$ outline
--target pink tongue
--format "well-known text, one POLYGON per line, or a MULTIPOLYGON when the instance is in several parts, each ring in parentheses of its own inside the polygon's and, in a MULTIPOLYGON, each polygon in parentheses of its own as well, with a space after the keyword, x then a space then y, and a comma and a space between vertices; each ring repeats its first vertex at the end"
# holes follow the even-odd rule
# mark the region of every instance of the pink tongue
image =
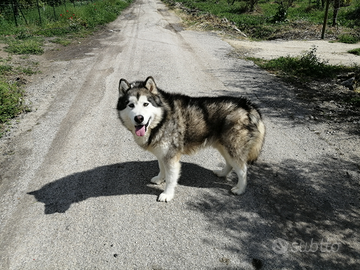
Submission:
POLYGON ((136 126, 136 130, 135 132, 137 136, 144 136, 145 134, 145 125, 139 125, 141 126, 136 126))

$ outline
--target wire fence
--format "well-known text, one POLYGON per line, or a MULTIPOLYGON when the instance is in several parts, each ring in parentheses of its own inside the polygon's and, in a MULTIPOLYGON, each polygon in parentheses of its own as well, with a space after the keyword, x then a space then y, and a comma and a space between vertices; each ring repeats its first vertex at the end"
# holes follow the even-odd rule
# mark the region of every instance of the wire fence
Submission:
POLYGON ((23 25, 35 24, 42 25, 46 21, 56 21, 60 19, 62 14, 66 14, 69 8, 74 8, 94 2, 94 0, 2 0, 0 4, 0 27, 7 24, 12 23, 16 26, 23 25))

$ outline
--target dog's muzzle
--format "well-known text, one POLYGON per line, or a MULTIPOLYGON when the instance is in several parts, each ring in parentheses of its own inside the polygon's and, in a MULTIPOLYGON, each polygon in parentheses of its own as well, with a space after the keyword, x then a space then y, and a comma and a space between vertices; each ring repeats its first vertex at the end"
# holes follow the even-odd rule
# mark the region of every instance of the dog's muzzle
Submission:
POLYGON ((136 123, 138 123, 139 124, 135 126, 135 134, 138 136, 144 136, 146 134, 147 128, 151 119, 151 116, 148 121, 144 126, 142 123, 144 121, 144 117, 142 115, 138 115, 137 117, 136 115, 134 119, 136 123))

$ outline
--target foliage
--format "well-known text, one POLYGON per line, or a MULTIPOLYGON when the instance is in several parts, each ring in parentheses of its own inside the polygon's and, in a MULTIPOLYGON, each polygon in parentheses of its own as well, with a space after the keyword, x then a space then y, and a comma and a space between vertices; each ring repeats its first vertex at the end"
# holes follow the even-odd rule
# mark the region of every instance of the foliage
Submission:
POLYGON ((356 48, 358 49, 354 49, 347 52, 354 54, 355 55, 356 55, 360 56, 360 48, 356 48))
POLYGON ((344 67, 335 65, 329 65, 327 61, 321 60, 316 54, 316 46, 307 51, 298 57, 282 57, 268 61, 257 61, 256 59, 252 59, 260 66, 265 69, 285 73, 289 75, 300 77, 325 78, 331 78, 335 76, 338 72, 344 69, 344 67))
POLYGON ((277 13, 276 11, 276 13, 271 20, 271 22, 276 23, 281 22, 285 22, 285 21, 287 18, 287 9, 285 7, 282 2, 278 5, 277 13))
POLYGON ((24 110, 23 97, 23 93, 21 89, 14 83, 9 83, 5 81, 0 79, 0 125, 5 123, 8 119, 13 117, 15 116, 24 110))
POLYGON ((38 8, 35 1, 28 0, 26 4, 18 5, 16 9, 17 16, 14 18, 14 11, 11 4, 3 5, 4 9, 0 11, 0 34, 5 35, 12 35, 17 28, 26 28, 31 35, 43 35, 48 36, 63 35, 74 32, 80 31, 84 29, 92 28, 113 21, 120 13, 125 8, 129 5, 132 0, 124 0, 70 1, 61 0, 39 1, 41 8, 38 8))
MULTIPOLYGON (((324 19, 324 8, 320 3, 322 1, 297 0, 277 1, 262 0, 256 1, 253 11, 249 7, 250 0, 166 0, 162 0, 166 2, 180 2, 187 7, 193 9, 206 13, 210 13, 221 18, 225 18, 233 23, 249 37, 257 39, 273 39, 277 33, 281 32, 285 25, 291 28, 302 23, 308 26, 308 24, 322 26, 324 19)), ((338 11, 337 20, 337 26, 352 28, 355 33, 360 31, 358 28, 360 25, 360 0, 353 0, 347 4, 343 4, 338 11)), ((332 9, 329 13, 329 19, 334 14, 332 9)), ((328 28, 330 32, 334 29, 328 28)), ((327 23, 331 25, 332 21, 327 23)), ((319 32, 319 38, 321 33, 319 32)))
POLYGON ((42 44, 38 39, 30 38, 31 39, 20 40, 12 39, 8 39, 8 45, 5 49, 7 52, 15 54, 33 54, 35 55, 42 54, 44 51, 41 46, 42 44))
POLYGON ((350 34, 343 34, 338 37, 339 42, 350 44, 355 44, 360 41, 360 36, 358 36, 350 34))

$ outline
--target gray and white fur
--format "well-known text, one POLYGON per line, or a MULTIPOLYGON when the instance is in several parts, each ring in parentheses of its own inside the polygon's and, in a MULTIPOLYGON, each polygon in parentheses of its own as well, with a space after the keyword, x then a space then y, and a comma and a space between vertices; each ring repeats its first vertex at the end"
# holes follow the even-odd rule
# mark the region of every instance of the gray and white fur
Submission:
POLYGON ((122 78, 119 83, 119 97, 117 107, 120 119, 124 126, 132 133, 137 144, 144 149, 149 151, 157 157, 160 170, 159 174, 151 179, 151 183, 160 184, 166 182, 165 190, 158 196, 158 201, 169 201, 173 199, 176 185, 180 175, 180 157, 184 154, 193 154, 200 148, 211 146, 217 149, 225 159, 227 165, 221 170, 215 170, 214 173, 220 177, 226 177, 233 168, 238 177, 238 183, 230 190, 235 194, 241 194, 245 191, 246 183, 247 165, 253 162, 258 158, 264 141, 265 129, 261 114, 255 105, 245 98, 224 96, 216 97, 190 97, 186 95, 169 93, 162 90, 157 87, 153 78, 149 77, 144 81, 137 81, 131 84, 122 78))

